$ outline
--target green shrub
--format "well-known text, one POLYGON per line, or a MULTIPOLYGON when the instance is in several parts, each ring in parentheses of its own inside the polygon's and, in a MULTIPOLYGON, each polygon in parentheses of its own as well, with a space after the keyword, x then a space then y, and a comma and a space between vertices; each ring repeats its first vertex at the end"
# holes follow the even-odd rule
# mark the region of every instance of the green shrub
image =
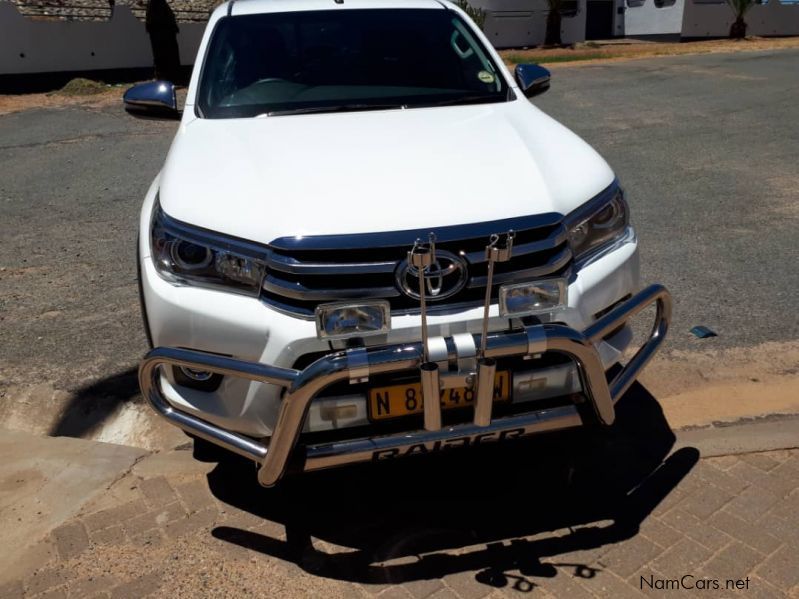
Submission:
POLYGON ((483 9, 473 7, 465 0, 457 0, 457 4, 474 22, 483 31, 486 13, 483 9))

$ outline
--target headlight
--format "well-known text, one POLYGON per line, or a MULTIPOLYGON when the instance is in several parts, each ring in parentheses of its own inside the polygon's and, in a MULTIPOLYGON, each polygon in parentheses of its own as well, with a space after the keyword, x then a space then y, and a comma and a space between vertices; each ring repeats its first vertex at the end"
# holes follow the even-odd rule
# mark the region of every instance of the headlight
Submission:
POLYGON ((624 199, 622 190, 615 184, 595 198, 591 200, 571 214, 566 218, 569 228, 569 241, 576 261, 583 258, 602 247, 615 241, 624 235, 629 225, 628 205, 624 199))
POLYGON ((151 226, 151 245, 153 261, 160 274, 169 280, 218 288, 256 296, 260 293, 260 287, 266 271, 264 259, 266 249, 260 246, 193 227, 172 219, 162 211, 160 204, 156 203, 151 226))

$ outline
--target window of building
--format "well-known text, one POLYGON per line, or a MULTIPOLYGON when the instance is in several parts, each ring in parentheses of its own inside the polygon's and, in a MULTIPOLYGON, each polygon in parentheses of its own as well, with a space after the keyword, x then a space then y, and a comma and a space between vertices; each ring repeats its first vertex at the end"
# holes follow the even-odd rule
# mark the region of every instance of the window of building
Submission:
POLYGON ((578 0, 562 0, 561 5, 560 12, 562 16, 568 18, 576 16, 578 13, 578 0))

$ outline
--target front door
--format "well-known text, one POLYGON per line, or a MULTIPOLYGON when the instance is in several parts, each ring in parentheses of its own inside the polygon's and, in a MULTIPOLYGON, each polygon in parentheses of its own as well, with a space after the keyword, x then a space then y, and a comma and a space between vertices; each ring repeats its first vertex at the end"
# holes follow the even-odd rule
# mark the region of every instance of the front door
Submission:
POLYGON ((586 27, 586 40, 605 39, 614 37, 613 25, 613 21, 615 9, 615 4, 614 0, 587 0, 586 27))

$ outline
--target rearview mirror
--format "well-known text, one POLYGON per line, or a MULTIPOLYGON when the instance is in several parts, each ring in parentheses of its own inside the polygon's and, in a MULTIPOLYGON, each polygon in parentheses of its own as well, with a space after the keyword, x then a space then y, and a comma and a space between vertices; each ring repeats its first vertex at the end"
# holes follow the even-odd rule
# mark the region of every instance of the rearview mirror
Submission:
POLYGON ((551 75, 549 70, 536 64, 520 64, 515 67, 514 75, 517 83, 526 97, 530 98, 545 92, 549 89, 551 75))
POLYGON ((175 87, 170 81, 154 81, 136 85, 128 89, 123 96, 125 110, 135 116, 154 118, 175 119, 180 118, 180 112, 178 111, 175 87))

